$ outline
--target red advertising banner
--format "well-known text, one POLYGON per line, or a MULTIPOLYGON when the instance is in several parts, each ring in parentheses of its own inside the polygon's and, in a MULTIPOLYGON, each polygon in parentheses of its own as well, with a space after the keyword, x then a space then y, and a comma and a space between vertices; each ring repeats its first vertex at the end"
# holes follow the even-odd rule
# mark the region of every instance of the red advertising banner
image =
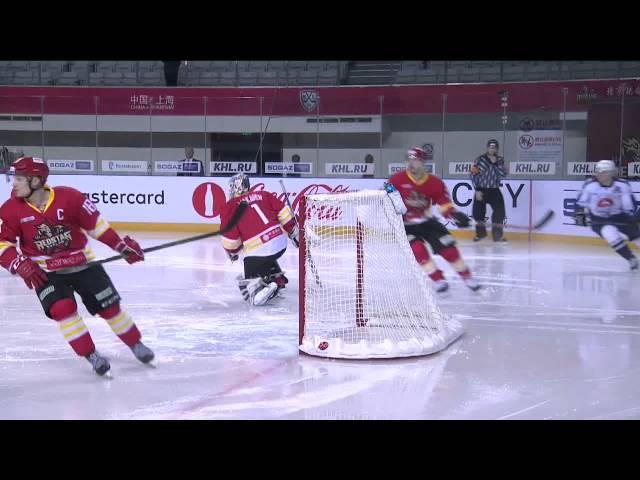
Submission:
POLYGON ((363 87, 346 86, 338 87, 201 88, 85 87, 0 87, 0 114, 86 114, 123 115, 203 115, 206 111, 207 115, 283 115, 300 116, 323 115, 355 115, 443 113, 443 94, 447 96, 446 113, 502 112, 501 92, 508 92, 508 112, 519 112, 543 110, 561 112, 564 108, 564 88, 566 92, 566 111, 587 111, 590 104, 609 101, 619 101, 624 93, 626 98, 640 97, 640 80, 593 81, 495 84, 363 87))

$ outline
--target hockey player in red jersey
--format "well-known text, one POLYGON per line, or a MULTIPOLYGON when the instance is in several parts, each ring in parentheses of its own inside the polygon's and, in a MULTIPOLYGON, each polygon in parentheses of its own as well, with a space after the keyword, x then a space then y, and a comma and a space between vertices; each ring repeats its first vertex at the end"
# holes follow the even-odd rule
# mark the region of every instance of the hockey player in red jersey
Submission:
POLYGON ((283 228, 297 247, 298 243, 298 228, 290 208, 271 193, 265 191, 251 192, 249 178, 241 172, 230 179, 230 199, 225 206, 221 214, 221 229, 225 229, 241 201, 246 202, 248 206, 236 225, 222 236, 222 245, 232 261, 237 260, 239 252, 244 249, 244 276, 238 277, 239 288, 245 300, 254 305, 264 305, 276 295, 288 282, 277 261, 286 251, 287 239, 283 233, 283 228))
POLYGON ((436 176, 427 173, 424 166, 427 156, 425 151, 417 146, 407 151, 407 169, 393 175, 385 185, 385 189, 392 195, 400 195, 404 205, 403 218, 408 239, 416 259, 435 283, 436 292, 444 292, 449 288, 442 271, 437 268, 430 256, 425 244, 430 244, 434 254, 438 254, 448 261, 470 289, 476 291, 481 287, 471 274, 456 246, 455 240, 448 230, 431 213, 432 204, 438 204, 440 212, 444 217, 450 219, 459 227, 464 228, 469 226, 470 218, 462 212, 457 211, 454 207, 444 182, 436 176))
POLYGON ((88 245, 87 234, 122 254, 129 264, 144 260, 144 254, 137 242, 127 236, 122 239, 101 215, 94 204, 79 191, 69 187, 51 187, 45 184, 50 170, 42 159, 22 156, 11 165, 10 174, 13 178, 13 195, 0 208, 0 264, 11 273, 22 277, 28 287, 36 292, 46 315, 57 323, 65 339, 76 353, 89 361, 97 374, 102 375, 110 369, 109 361, 98 353, 87 327, 78 313, 74 293, 78 294, 89 312, 105 319, 113 331, 132 351, 138 360, 146 364, 154 358, 153 352, 141 342, 141 334, 129 315, 120 308, 121 298, 111 280, 101 265, 90 267, 85 265, 95 257, 88 245))

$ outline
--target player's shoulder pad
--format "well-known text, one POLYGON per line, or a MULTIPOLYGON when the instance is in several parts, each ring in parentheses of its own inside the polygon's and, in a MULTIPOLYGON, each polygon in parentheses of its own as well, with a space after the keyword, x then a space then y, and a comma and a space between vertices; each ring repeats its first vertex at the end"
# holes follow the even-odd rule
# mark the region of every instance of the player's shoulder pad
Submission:
POLYGON ((403 180, 402 179, 406 178, 406 170, 402 170, 393 174, 388 180, 389 183, 394 183, 398 182, 403 180))
POLYGON ((84 201, 85 197, 86 198, 84 194, 78 190, 72 187, 64 186, 58 186, 54 187, 51 187, 55 194, 62 194, 67 196, 76 197, 82 197, 84 201))
POLYGON ((427 181, 436 184, 440 184, 445 185, 444 181, 439 177, 433 174, 429 174, 427 181))
POLYGON ((596 179, 592 177, 584 181, 584 182, 582 186, 583 189, 587 187, 587 186, 592 184, 597 183, 596 179))
POLYGON ((630 187, 631 187, 631 185, 629 181, 625 179, 620 178, 616 178, 614 181, 614 182, 618 182, 626 185, 630 187))

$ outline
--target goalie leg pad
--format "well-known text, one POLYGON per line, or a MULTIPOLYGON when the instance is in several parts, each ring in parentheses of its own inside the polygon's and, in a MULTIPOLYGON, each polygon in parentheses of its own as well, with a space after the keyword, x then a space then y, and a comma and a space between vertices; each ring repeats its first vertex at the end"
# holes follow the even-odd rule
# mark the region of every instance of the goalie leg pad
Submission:
POLYGON ((258 278, 246 279, 240 275, 237 279, 239 288, 244 300, 253 305, 260 306, 265 304, 274 297, 278 289, 278 285, 274 282, 266 283, 263 278, 258 278))

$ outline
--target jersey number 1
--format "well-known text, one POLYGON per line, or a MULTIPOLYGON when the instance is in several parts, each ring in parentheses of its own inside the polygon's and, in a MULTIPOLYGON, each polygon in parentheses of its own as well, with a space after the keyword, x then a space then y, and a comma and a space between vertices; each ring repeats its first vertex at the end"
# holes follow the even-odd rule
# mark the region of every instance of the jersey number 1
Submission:
POLYGON ((264 224, 268 224, 269 223, 268 220, 260 208, 259 205, 254 203, 255 204, 251 204, 252 209, 253 208, 264 223, 264 224))

